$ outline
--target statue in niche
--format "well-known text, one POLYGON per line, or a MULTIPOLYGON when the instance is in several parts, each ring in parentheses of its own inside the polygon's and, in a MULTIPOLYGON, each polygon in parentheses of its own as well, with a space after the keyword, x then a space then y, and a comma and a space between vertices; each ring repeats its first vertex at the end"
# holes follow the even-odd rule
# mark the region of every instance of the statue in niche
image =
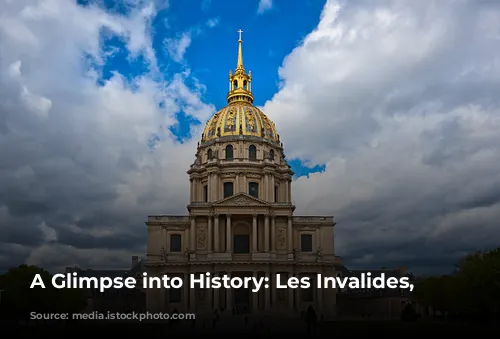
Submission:
POLYGON ((286 247, 286 234, 284 229, 279 229, 278 232, 277 237, 278 245, 277 243, 279 249, 285 249, 286 247))
POLYGON ((319 247, 316 253, 317 256, 316 260, 317 262, 321 261, 322 257, 322 249, 323 248, 319 247))
POLYGON ((166 251, 164 246, 163 245, 160 251, 160 255, 162 260, 166 262, 167 260, 167 256, 166 251))
POLYGON ((203 249, 205 249, 206 245, 206 231, 205 229, 202 229, 198 230, 198 237, 197 242, 198 248, 203 249))

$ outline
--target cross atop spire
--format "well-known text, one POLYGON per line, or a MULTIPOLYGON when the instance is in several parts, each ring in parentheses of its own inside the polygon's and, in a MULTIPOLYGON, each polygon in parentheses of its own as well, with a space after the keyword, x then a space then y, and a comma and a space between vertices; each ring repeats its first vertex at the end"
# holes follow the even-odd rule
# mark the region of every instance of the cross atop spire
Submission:
POLYGON ((241 42, 242 40, 242 36, 243 30, 239 29, 237 32, 239 33, 239 40, 237 41, 241 42))

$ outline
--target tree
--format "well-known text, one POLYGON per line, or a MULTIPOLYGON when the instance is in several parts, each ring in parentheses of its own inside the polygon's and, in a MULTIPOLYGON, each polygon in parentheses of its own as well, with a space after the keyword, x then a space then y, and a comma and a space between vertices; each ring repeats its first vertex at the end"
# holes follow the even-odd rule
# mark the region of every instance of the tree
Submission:
POLYGON ((30 312, 46 313, 55 312, 63 312, 68 313, 77 312, 83 309, 86 304, 86 299, 84 291, 76 289, 57 289, 53 287, 51 283, 52 275, 48 272, 35 266, 22 265, 12 269, 0 276, 0 289, 3 290, 1 307, 3 317, 7 317, 17 319, 29 319, 30 312), (40 274, 46 288, 38 286, 31 288, 30 287, 36 274, 40 274))
POLYGON ((441 311, 446 315, 450 313, 463 319, 464 316, 470 319, 478 316, 483 320, 493 319, 491 317, 500 314, 500 248, 487 251, 471 253, 463 257, 458 263, 454 272, 448 275, 421 278, 416 283, 413 297, 418 303, 426 308, 431 308, 434 312, 441 311))
POLYGON ((462 282, 465 292, 462 297, 464 303, 467 308, 472 311, 491 314, 499 312, 500 299, 500 247, 489 251, 471 253, 458 262, 455 274, 462 282))

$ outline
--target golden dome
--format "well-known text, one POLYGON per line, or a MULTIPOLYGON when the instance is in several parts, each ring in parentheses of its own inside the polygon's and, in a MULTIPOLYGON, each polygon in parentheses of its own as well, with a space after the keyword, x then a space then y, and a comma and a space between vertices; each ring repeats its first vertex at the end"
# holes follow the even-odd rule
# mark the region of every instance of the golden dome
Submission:
POLYGON ((253 105, 253 96, 251 88, 252 78, 251 72, 246 73, 243 63, 241 30, 239 30, 237 65, 234 74, 231 70, 229 73, 229 92, 227 96, 228 105, 216 113, 207 123, 202 136, 202 143, 220 137, 245 135, 246 136, 260 137, 268 140, 272 142, 279 143, 279 138, 274 124, 263 112, 253 105))
POLYGON ((243 102, 234 102, 218 111, 207 123, 202 138, 202 143, 219 137, 232 136, 240 136, 238 135, 260 137, 278 144, 279 140, 275 125, 260 109, 248 103, 243 102))

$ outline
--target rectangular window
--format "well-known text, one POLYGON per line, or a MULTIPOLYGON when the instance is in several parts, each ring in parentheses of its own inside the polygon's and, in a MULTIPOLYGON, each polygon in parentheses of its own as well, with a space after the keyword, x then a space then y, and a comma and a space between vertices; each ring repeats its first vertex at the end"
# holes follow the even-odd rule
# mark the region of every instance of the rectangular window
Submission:
POLYGON ((278 186, 275 186, 274 189, 274 202, 278 202, 278 186))
POLYGON ((170 236, 170 252, 181 252, 182 250, 182 239, 181 235, 177 234, 174 234, 170 236))
POLYGON ((208 202, 208 187, 206 184, 204 187, 203 185, 204 199, 203 197, 204 201, 204 202, 208 202))
POLYGON ((302 236, 301 234, 301 252, 312 252, 312 235, 307 234, 303 234, 302 236))
POLYGON ((232 196, 234 191, 234 186, 232 182, 226 182, 223 184, 224 192, 224 198, 226 198, 232 196))

